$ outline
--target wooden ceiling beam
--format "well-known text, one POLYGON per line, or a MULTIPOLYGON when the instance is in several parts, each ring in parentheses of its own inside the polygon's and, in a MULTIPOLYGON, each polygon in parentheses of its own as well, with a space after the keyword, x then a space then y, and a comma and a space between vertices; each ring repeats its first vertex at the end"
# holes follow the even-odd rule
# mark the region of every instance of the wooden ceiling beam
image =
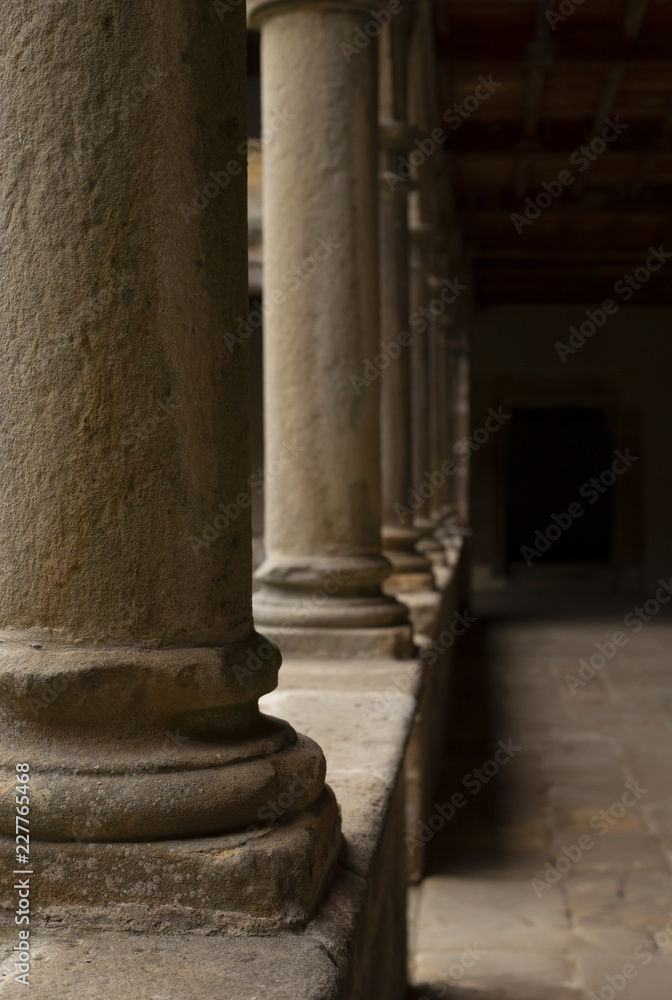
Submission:
MULTIPOLYGON (((579 66, 597 63, 607 64, 618 62, 649 66, 667 62, 666 55, 669 49, 667 38, 672 23, 659 32, 659 37, 649 40, 645 47, 637 42, 625 40, 620 32, 599 27, 591 31, 587 29, 568 35, 567 24, 553 34, 553 63, 573 63, 579 66)), ((482 28, 471 32, 455 30, 447 37, 438 37, 436 43, 436 55, 440 63, 447 65, 467 63, 479 63, 479 73, 485 66, 489 68, 501 63, 518 63, 527 61, 529 54, 529 41, 523 33, 500 30, 495 22, 488 25, 487 34, 482 28)))
MULTIPOLYGON (((639 56, 634 52, 627 58, 615 52, 610 53, 604 46, 593 54, 582 57, 566 56, 554 48, 552 59, 546 64, 556 72, 566 72, 574 76, 598 71, 605 72, 612 68, 621 68, 625 71, 644 71, 652 75, 660 75, 668 79, 672 71, 670 61, 661 55, 651 55, 645 51, 639 56)), ((518 77, 527 70, 538 64, 538 60, 529 49, 516 55, 503 49, 501 56, 490 58, 486 54, 457 52, 447 60, 438 60, 438 72, 448 73, 465 79, 470 82, 486 69, 496 75, 503 72, 518 77)))
MULTIPOLYGON (((623 80, 624 72, 620 66, 609 70, 606 75, 592 122, 592 134, 585 137, 587 143, 604 128, 605 121, 612 112, 623 80)), ((590 182, 590 175, 595 163, 591 163, 586 170, 578 175, 572 189, 572 198, 576 201, 582 198, 590 182)))
MULTIPOLYGON (((519 120, 508 119, 481 121, 467 121, 457 130, 449 135, 450 150, 455 155, 483 156, 495 154, 505 155, 513 153, 520 149, 525 137, 519 120)), ((590 118, 571 120, 542 119, 537 130, 535 151, 545 154, 564 155, 579 148, 584 142, 591 125, 590 118)), ((659 119, 650 118, 637 121, 629 120, 627 129, 618 139, 618 151, 645 151, 653 147, 660 136, 670 135, 672 128, 659 119)), ((525 150, 529 151, 529 143, 525 150)))
POLYGON ((640 266, 642 262, 642 250, 629 252, 593 249, 588 251, 579 247, 553 247, 533 249, 505 248, 484 248, 471 246, 471 261, 504 261, 511 264, 518 263, 522 264, 538 262, 540 266, 548 266, 552 265, 563 266, 575 264, 577 269, 593 265, 610 269, 624 267, 640 266))

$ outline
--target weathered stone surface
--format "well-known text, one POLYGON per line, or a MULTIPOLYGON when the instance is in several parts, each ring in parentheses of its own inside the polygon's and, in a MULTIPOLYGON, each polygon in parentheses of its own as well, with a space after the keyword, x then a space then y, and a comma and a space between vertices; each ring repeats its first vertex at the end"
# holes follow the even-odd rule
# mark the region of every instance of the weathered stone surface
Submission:
MULTIPOLYGON (((119 934, 90 925, 73 933, 54 923, 65 915, 57 912, 47 928, 35 928, 31 988, 38 1000, 67 1000, 74 995, 86 1000, 174 998, 185 1000, 343 1000, 401 1000, 405 997, 405 890, 403 780, 402 764, 417 694, 418 677, 407 677, 408 665, 393 659, 385 661, 288 661, 286 685, 268 696, 263 707, 286 711, 292 722, 303 722, 328 750, 331 780, 341 805, 347 851, 315 916, 303 930, 294 912, 272 929, 267 923, 264 936, 223 935, 212 914, 206 914, 197 931, 181 924, 178 912, 163 912, 161 924, 127 924, 130 933, 119 934), (381 698, 381 692, 396 681, 409 680, 411 690, 392 701, 381 698)), ((162 852, 183 849, 194 876, 184 891, 216 900, 217 880, 210 886, 212 859, 204 858, 198 841, 155 844, 162 852)), ((14 944, 15 927, 1 929, 0 974, 12 972, 8 954, 14 944)), ((264 879, 270 865, 282 863, 280 855, 260 862, 252 877, 264 879)), ((3 996, 15 997, 20 986, 7 979, 2 984, 3 996)), ((283 894, 290 897, 295 868, 287 866, 283 894)), ((264 931, 263 923, 241 919, 240 929, 264 931)), ((205 840, 219 852, 220 845, 235 840, 234 836, 205 840)), ((279 827, 258 837, 260 844, 279 833, 279 827)), ((122 845, 133 852, 148 849, 143 845, 122 845)), ((289 825, 304 821, 305 812, 289 825)), ((111 845, 93 845, 103 851, 111 845)))
MULTIPOLYGON (((31 840, 31 866, 35 873, 32 923, 51 926, 131 930, 137 932, 262 933, 303 925, 314 912, 341 849, 340 822, 333 792, 326 786, 317 802, 291 818, 293 796, 283 791, 267 801, 256 821, 245 831, 226 835, 143 843, 53 843, 31 840)), ((5 872, 14 868, 15 842, 9 838, 0 838, 0 861, 5 872)), ((16 894, 7 882, 0 893, 0 907, 11 920, 16 906, 16 894)))
POLYGON ((5 736, 5 759, 0 770, 0 822, 7 831, 14 827, 15 764, 30 764, 31 835, 39 840, 131 840, 213 833, 253 822, 259 808, 300 774, 304 780, 304 794, 293 798, 292 813, 311 804, 320 794, 326 769, 321 751, 311 742, 301 742, 288 724, 259 714, 257 697, 275 686, 280 659, 278 651, 258 635, 254 641, 213 648, 154 650, 75 650, 48 644, 38 650, 26 650, 11 642, 0 647, 0 716, 5 736), (44 691, 53 692, 49 701, 41 700, 44 691))
MULTIPOLYGON (((366 47, 348 62, 342 50, 371 17, 367 4, 346 4, 336 12, 327 5, 287 5, 257 0, 249 5, 250 22, 262 30, 262 106, 269 126, 273 108, 285 103, 292 117, 268 142, 264 155, 264 295, 275 306, 265 315, 264 344, 265 392, 265 443, 267 468, 281 467, 279 474, 266 477, 265 558, 256 575, 262 585, 255 597, 255 616, 260 627, 293 627, 292 649, 298 650, 302 628, 384 628, 408 622, 407 609, 380 590, 391 565, 380 555, 380 370, 374 362, 380 350, 376 210, 377 159, 376 46, 366 47), (283 464, 282 455, 294 441, 299 453, 283 464)), ((315 645, 309 638, 306 653, 314 656, 315 645)))
MULTIPOLYGON (((34 936, 34 963, 30 983, 31 994, 41 1000, 112 1000, 261 1000, 292 1000, 338 996, 339 971, 319 941, 294 935, 280 938, 250 938, 193 937, 176 939, 169 934, 125 934, 117 932, 73 932, 65 930, 46 930, 34 936)), ((8 978, 0 986, 2 996, 14 1000, 25 996, 27 987, 8 978)), ((0 966, 0 975, 11 973, 12 960, 8 957, 0 966)), ((12 949, 13 939, 7 936, 4 941, 5 954, 12 949)))
POLYGON ((245 31, 243 10, 235 10, 224 26, 210 4, 198 9, 181 2, 171 16, 154 0, 99 11, 83 1, 48 6, 28 0, 1 10, 5 77, 0 117, 5 204, 2 329, 3 333, 1 457, 4 473, 0 485, 0 628, 26 640, 132 644, 142 639, 194 643, 243 640, 251 632, 249 510, 240 503, 237 519, 210 545, 203 537, 205 527, 246 488, 246 352, 229 350, 223 338, 247 309, 245 162, 237 148, 246 138, 244 105, 245 31), (236 163, 221 188, 208 175, 236 163), (202 193, 208 182, 216 189, 212 197, 202 193), (68 67, 54 82, 54 66, 68 67), (190 538, 202 541, 195 553, 190 538))
MULTIPOLYGON (((320 749, 282 722, 261 717, 256 702, 277 683, 278 651, 253 630, 251 600, 251 505, 247 447, 247 346, 239 335, 247 313, 245 50, 244 7, 234 6, 224 22, 213 5, 175 0, 169 11, 154 0, 115 4, 108 12, 81 0, 48 6, 23 0, 0 11, 4 81, 0 112, 0 151, 5 189, 0 440, 0 719, 4 739, 0 779, 0 831, 14 835, 15 764, 29 764, 31 856, 43 861, 42 907, 65 900, 60 857, 72 857, 72 901, 111 899, 102 866, 87 879, 83 855, 117 857, 116 902, 145 903, 152 887, 120 862, 137 850, 117 843, 212 835, 254 823, 266 803, 289 795, 285 820, 319 802, 326 768, 320 749), (90 850, 74 840, 98 842, 90 850)), ((284 863, 267 866, 268 890, 250 874, 259 864, 259 843, 221 849, 220 909, 244 899, 255 914, 275 918, 288 871, 307 881, 289 894, 307 913, 327 875, 338 837, 335 805, 327 792, 323 803, 294 824, 296 859, 292 867, 289 826, 279 838, 284 863)))
POLYGON ((308 660, 320 656, 327 660, 337 656, 347 660, 358 658, 375 660, 379 659, 394 658, 404 661, 413 657, 416 651, 411 624, 365 628, 353 628, 351 616, 343 608, 343 628, 306 626, 299 628, 264 625, 264 634, 281 647, 285 655, 308 660))
POLYGON ((417 321, 411 328, 409 311, 408 185, 400 183, 396 175, 397 158, 408 153, 415 131, 405 119, 406 111, 405 74, 394 54, 396 35, 404 28, 396 19, 384 34, 381 44, 380 73, 380 136, 381 140, 379 202, 380 290, 381 342, 391 344, 392 356, 381 376, 381 432, 382 530, 383 552, 392 564, 393 571, 386 588, 388 592, 431 590, 434 584, 429 561, 415 549, 421 534, 413 525, 414 504, 411 492, 414 486, 412 475, 411 434, 411 361, 408 338, 417 336, 417 321))

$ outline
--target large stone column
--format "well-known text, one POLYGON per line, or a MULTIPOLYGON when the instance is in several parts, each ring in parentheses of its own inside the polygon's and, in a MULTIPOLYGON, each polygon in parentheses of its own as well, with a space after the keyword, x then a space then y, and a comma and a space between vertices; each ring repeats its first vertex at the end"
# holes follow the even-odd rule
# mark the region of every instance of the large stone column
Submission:
POLYGON ((255 615, 261 626, 288 651, 345 655, 410 650, 406 608, 381 590, 391 567, 380 551, 379 336, 377 245, 377 64, 375 43, 360 49, 352 45, 371 18, 369 4, 287 3, 253 0, 249 7, 250 24, 261 29, 262 120, 269 126, 280 110, 289 123, 266 146, 263 171, 264 293, 267 306, 264 332, 266 465, 282 471, 266 478, 265 559, 257 574, 262 586, 255 598, 255 615))
MULTIPOLYGON (((309 910, 328 868, 336 842, 333 797, 325 788, 322 751, 286 723, 261 715, 256 704, 275 685, 281 656, 254 630, 251 607, 251 528, 247 461, 247 347, 230 339, 246 309, 245 25, 241 9, 221 22, 212 6, 137 0, 102 9, 86 0, 44 5, 34 0, 4 6, 0 15, 6 81, 0 99, 1 160, 5 182, 2 323, 3 362, 0 367, 0 829, 11 847, 15 831, 15 765, 27 763, 30 771, 30 844, 38 867, 53 866, 40 882, 40 902, 176 903, 174 874, 152 883, 139 867, 152 858, 154 841, 192 837, 201 880, 197 901, 214 892, 213 907, 275 918, 287 904, 309 910), (263 807, 285 793, 281 865, 272 857, 274 837, 258 838, 263 807), (311 872, 286 894, 281 885, 288 863, 311 872)), ((178 858, 157 845, 172 871, 178 858)))

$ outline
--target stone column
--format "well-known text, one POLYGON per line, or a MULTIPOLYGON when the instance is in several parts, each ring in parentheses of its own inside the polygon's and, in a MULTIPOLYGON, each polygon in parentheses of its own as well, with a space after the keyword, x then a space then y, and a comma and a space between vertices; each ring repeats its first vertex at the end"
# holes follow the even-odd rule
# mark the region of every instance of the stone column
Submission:
POLYGON ((460 437, 456 420, 456 378, 457 366, 456 342, 457 320, 460 307, 453 289, 465 287, 456 276, 449 277, 448 257, 441 253, 437 259, 438 273, 429 280, 437 305, 443 296, 449 301, 438 313, 432 325, 431 336, 432 399, 431 404, 431 436, 434 459, 438 466, 451 471, 437 490, 433 500, 432 516, 436 527, 435 535, 445 546, 454 547, 455 535, 460 533, 456 521, 457 512, 456 499, 458 478, 463 475, 464 455, 458 444, 460 437))
POLYGON ((387 582, 387 588, 400 592, 432 589, 434 584, 429 562, 416 549, 422 533, 413 525, 413 503, 423 480, 414 483, 412 471, 411 427, 411 345, 416 332, 410 329, 409 294, 408 185, 396 172, 397 158, 408 153, 412 131, 406 122, 381 121, 380 248, 381 272, 381 340, 389 346, 390 361, 381 377, 382 511, 383 550, 393 567, 393 575, 387 582))
MULTIPOLYGON (((452 448, 450 420, 450 396, 448 376, 448 360, 447 339, 450 320, 446 305, 441 300, 440 296, 446 285, 440 269, 429 277, 430 301, 430 311, 433 317, 430 326, 430 342, 429 351, 430 381, 429 401, 430 411, 430 456, 432 469, 440 469, 444 463, 454 459, 452 448)), ((431 515, 436 524, 446 516, 450 500, 450 476, 446 478, 434 493, 431 500, 431 515)))
POLYGON ((4 749, 0 775, 0 831, 14 842, 16 764, 29 764, 31 854, 54 866, 38 892, 42 905, 58 899, 137 903, 175 903, 175 879, 168 875, 156 885, 142 875, 138 851, 151 858, 154 841, 193 837, 201 875, 198 902, 212 891, 215 908, 275 917, 286 903, 314 899, 334 853, 337 827, 332 794, 324 789, 325 763, 320 749, 284 722, 260 715, 257 700, 277 685, 279 650, 255 632, 252 619, 250 491, 247 457, 247 345, 233 340, 247 308, 246 214, 245 23, 240 7, 221 22, 212 6, 140 0, 103 9, 84 0, 52 5, 28 0, 0 12, 6 72, 0 107, 5 190, 0 437, 0 715, 4 749), (274 837, 211 841, 209 836, 258 827, 264 806, 284 793, 282 863, 272 857, 274 837), (284 870, 301 856, 313 873, 283 896, 284 870), (72 840, 91 844, 88 870, 72 840), (74 882, 68 891, 57 888, 64 865, 74 882), (117 879, 104 877, 125 857, 117 879), (121 842, 143 842, 135 852, 121 842))
MULTIPOLYGON (((465 318, 463 320, 457 335, 456 353, 455 390, 455 439, 458 441, 468 437, 470 428, 470 380, 469 357, 469 336, 465 318)), ((460 462, 455 484, 455 503, 458 521, 462 527, 468 528, 470 523, 469 481, 469 462, 460 462)))
POLYGON ((413 503, 422 484, 413 480, 411 430, 411 348, 417 327, 410 324, 408 211, 410 194, 415 184, 398 171, 403 160, 411 156, 417 131, 407 122, 407 34, 410 29, 410 11, 389 24, 381 36, 379 115, 380 119, 380 274, 381 338, 390 359, 381 377, 382 515, 383 552, 393 565, 393 574, 386 583, 387 590, 403 592, 433 589, 434 583, 430 563, 415 549, 422 535, 413 524, 413 503))
MULTIPOLYGON (((431 228, 412 215, 409 228, 410 244, 410 261, 409 306, 411 315, 418 315, 424 318, 422 333, 416 333, 410 350, 411 364, 411 431, 412 475, 414 482, 420 482, 430 469, 428 422, 429 416, 429 325, 426 316, 429 299, 428 292, 429 264, 428 259, 432 235, 431 228)), ((416 517, 417 526, 429 519, 421 512, 416 517)))
POLYGON ((377 64, 375 43, 357 49, 353 44, 371 20, 369 4, 288 3, 254 0, 248 7, 251 26, 261 28, 262 120, 267 127, 282 113, 288 124, 276 129, 264 152, 263 193, 265 327, 264 331, 266 487, 265 560, 256 575, 262 585, 255 599, 255 615, 261 626, 288 651, 339 656, 411 649, 406 608, 381 590, 391 567, 380 551, 380 490, 379 411, 380 371, 377 247, 377 64))
POLYGON ((431 536, 436 526, 431 516, 432 502, 436 489, 435 483, 440 481, 433 464, 434 456, 430 448, 430 395, 432 374, 430 363, 429 283, 431 254, 434 237, 433 229, 423 222, 420 212, 420 192, 416 191, 411 195, 409 216, 410 264, 409 306, 411 317, 417 317, 410 353, 411 367, 411 445, 413 482, 420 485, 427 482, 425 490, 429 495, 421 496, 422 504, 412 521, 421 536, 417 548, 431 560, 434 552, 443 555, 443 546, 431 536))

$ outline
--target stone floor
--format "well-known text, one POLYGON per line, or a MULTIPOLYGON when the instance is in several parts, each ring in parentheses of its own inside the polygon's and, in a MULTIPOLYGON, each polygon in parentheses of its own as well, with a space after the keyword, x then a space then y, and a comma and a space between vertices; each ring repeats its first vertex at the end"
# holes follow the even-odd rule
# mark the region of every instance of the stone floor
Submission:
POLYGON ((463 639, 455 670, 444 767, 436 798, 438 808, 423 836, 428 840, 427 878, 410 892, 412 998, 461 1000, 668 1000, 672 992, 672 619, 663 607, 645 623, 627 614, 655 596, 656 586, 638 597, 611 593, 608 578, 570 572, 516 576, 506 589, 477 592, 474 599, 475 624, 463 639), (589 662, 579 676, 580 659, 589 662), (449 800, 460 789, 464 799, 449 800))

